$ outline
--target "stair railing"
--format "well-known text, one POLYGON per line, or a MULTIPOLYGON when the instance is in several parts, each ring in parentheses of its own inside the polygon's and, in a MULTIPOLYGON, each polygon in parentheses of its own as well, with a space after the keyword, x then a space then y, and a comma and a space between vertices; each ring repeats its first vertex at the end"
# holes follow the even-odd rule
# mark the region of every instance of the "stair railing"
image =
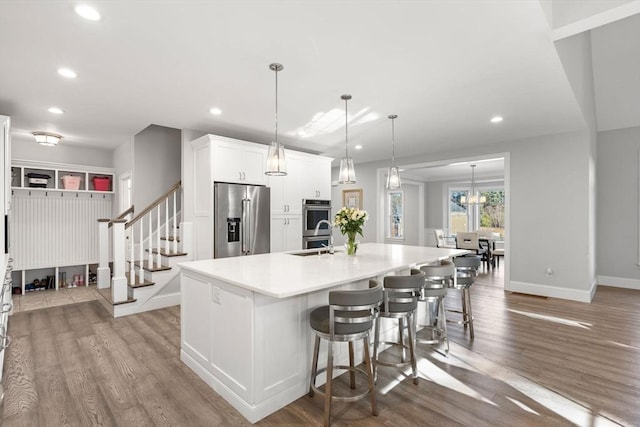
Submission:
POLYGON ((178 190, 182 187, 179 181, 129 221, 123 218, 134 212, 133 206, 114 219, 99 219, 100 263, 98 267, 98 289, 105 288, 111 286, 112 302, 117 303, 126 301, 129 295, 127 285, 143 284, 145 279, 144 273, 145 259, 148 268, 160 267, 162 254, 178 253, 178 212, 177 208, 178 196, 178 190), (109 281, 110 271, 108 264, 109 242, 111 244, 113 259, 113 277, 109 281), (160 241, 163 234, 166 241, 163 249, 160 241), (112 234, 110 242, 108 228, 113 225, 112 234), (126 275, 127 257, 129 262, 128 279, 126 275), (164 209, 165 222, 161 221, 161 213, 164 209), (136 261, 136 244, 138 248, 138 261, 136 261), (148 255, 144 256, 145 242, 148 255), (135 268, 137 263, 138 267, 137 275, 135 268), (146 228, 147 236, 143 235, 146 228), (173 242, 169 241, 173 235, 173 242))
POLYGON ((138 283, 144 283, 144 262, 145 258, 149 269, 161 266, 163 253, 167 254, 171 253, 171 247, 166 243, 163 251, 161 240, 163 226, 165 239, 169 240, 174 235, 174 242, 173 253, 178 251, 177 241, 178 223, 177 212, 178 191, 181 187, 180 180, 168 190, 145 208, 125 225, 125 230, 129 230, 127 236, 129 243, 129 286, 138 283), (135 270, 135 252, 136 242, 138 246, 138 254, 139 266, 137 276, 135 270), (145 246, 145 239, 144 232, 147 228, 146 244, 147 256, 144 256, 145 246), (171 206, 173 214, 173 227, 171 227, 171 219, 169 215, 171 206), (164 209, 165 220, 163 223, 161 214, 164 209), (135 232, 136 224, 138 233, 135 232), (154 228, 154 218, 155 220, 155 231, 154 228))

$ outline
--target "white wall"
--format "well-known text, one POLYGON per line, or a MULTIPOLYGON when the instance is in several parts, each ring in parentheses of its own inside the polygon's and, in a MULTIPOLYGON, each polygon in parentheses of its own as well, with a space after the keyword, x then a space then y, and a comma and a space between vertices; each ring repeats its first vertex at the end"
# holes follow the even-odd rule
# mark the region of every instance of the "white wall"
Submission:
POLYGON ((134 162, 132 188, 132 200, 137 212, 147 206, 181 179, 181 130, 152 125, 134 136, 134 162))
POLYGON ((76 165, 106 167, 113 168, 113 162, 112 151, 98 148, 92 148, 66 144, 63 138, 58 145, 54 147, 43 146, 36 143, 34 137, 24 137, 20 135, 12 135, 12 140, 11 153, 12 159, 16 159, 71 164, 76 165))
POLYGON ((639 219, 639 179, 640 127, 623 129, 598 133, 597 168, 598 172, 597 223, 598 236, 597 257, 597 269, 600 284, 630 287, 640 290, 640 270, 636 265, 639 261, 639 247, 640 241, 638 225, 639 219))
POLYGON ((193 220, 194 209, 193 202, 194 198, 193 191, 195 187, 193 172, 193 151, 191 145, 192 141, 206 134, 206 132, 194 130, 183 129, 181 139, 182 165, 182 186, 183 190, 182 195, 183 217, 182 215, 183 221, 192 222, 193 220))

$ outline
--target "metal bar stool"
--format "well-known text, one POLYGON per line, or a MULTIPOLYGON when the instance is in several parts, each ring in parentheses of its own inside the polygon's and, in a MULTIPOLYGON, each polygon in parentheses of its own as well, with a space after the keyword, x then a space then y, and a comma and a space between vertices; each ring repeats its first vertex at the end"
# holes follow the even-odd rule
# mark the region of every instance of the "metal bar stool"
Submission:
POLYGON ((449 349, 449 344, 447 332, 446 319, 444 304, 444 299, 447 294, 448 287, 453 284, 456 271, 454 263, 449 260, 440 261, 439 265, 429 265, 421 266, 419 269, 425 273, 425 280, 420 299, 426 303, 427 315, 430 322, 422 327, 431 333, 431 339, 424 339, 416 338, 417 343, 432 345, 436 344, 439 346, 444 343, 445 347, 444 355, 448 357, 449 349))
POLYGON ((375 323, 374 358, 374 379, 377 379, 377 366, 400 367, 411 364, 414 385, 418 383, 417 366, 415 351, 415 341, 416 323, 415 314, 417 307, 417 302, 424 284, 424 272, 413 268, 409 276, 384 276, 383 301, 379 315, 375 323), (398 342, 380 341, 380 318, 398 319, 398 342), (378 353, 379 343, 395 346, 399 346, 402 350, 402 357, 401 362, 393 362, 380 360, 378 353), (404 338, 405 320, 408 333, 408 343, 405 344, 404 338), (410 360, 406 361, 406 352, 408 348, 410 355, 410 360))
POLYGON ((481 261, 480 257, 476 256, 465 256, 454 258, 454 263, 456 267, 456 280, 450 287, 461 290, 461 300, 462 306, 461 310, 456 310, 450 309, 447 311, 458 313, 462 315, 462 320, 454 323, 463 324, 465 329, 469 326, 470 339, 474 339, 473 317, 471 303, 470 287, 473 285, 475 276, 477 276, 481 261))
POLYGON ((310 313, 310 325, 315 335, 315 340, 310 383, 309 396, 313 396, 317 392, 325 395, 324 418, 324 425, 329 427, 331 415, 331 400, 350 402, 359 400, 370 394, 373 415, 378 415, 375 397, 374 378, 372 368, 372 361, 369 350, 369 337, 375 320, 378 316, 379 308, 382 302, 382 288, 377 281, 370 281, 370 288, 362 290, 329 291, 329 305, 316 308, 310 313), (332 396, 333 368, 350 371, 350 388, 355 389, 355 372, 368 376, 368 388, 360 394, 352 396, 332 396), (349 366, 339 365, 334 366, 333 355, 333 342, 349 342, 349 366), (362 368, 354 366, 353 343, 357 340, 363 340, 366 371, 362 368), (326 367, 319 370, 317 366, 320 342, 321 338, 328 341, 327 362, 326 367), (315 384, 317 376, 326 371, 326 381, 324 393, 315 384))

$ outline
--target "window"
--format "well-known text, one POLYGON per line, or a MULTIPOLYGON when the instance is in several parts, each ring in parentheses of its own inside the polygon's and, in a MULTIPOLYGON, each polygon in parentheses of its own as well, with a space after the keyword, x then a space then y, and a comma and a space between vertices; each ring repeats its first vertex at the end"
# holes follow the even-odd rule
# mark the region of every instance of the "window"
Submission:
POLYGON ((387 237, 391 239, 403 239, 404 203, 403 191, 392 191, 388 193, 387 201, 388 223, 387 237))
POLYGON ((467 205, 460 202, 463 196, 467 197, 468 190, 451 189, 449 193, 448 221, 449 227, 448 235, 454 235, 460 232, 465 232, 469 230, 468 223, 469 225, 469 218, 467 210, 467 205))
POLYGON ((477 230, 488 233, 499 233, 502 237, 504 234, 504 206, 505 202, 504 191, 502 187, 486 187, 479 189, 479 195, 486 197, 486 202, 482 204, 477 204, 468 205, 461 202, 462 196, 467 196, 468 189, 452 188, 449 189, 448 223, 450 235, 454 235, 460 232, 472 231, 477 230))
POLYGON ((498 233, 502 236, 504 236, 504 213, 505 199, 504 190, 500 188, 501 189, 489 189, 481 191, 481 195, 486 198, 486 203, 479 206, 479 230, 488 233, 498 233))

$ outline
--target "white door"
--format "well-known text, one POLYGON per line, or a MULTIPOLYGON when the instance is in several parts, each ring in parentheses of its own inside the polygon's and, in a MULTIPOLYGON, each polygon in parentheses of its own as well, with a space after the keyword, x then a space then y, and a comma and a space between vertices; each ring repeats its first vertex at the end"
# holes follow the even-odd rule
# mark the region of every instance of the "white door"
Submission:
POLYGON ((132 200, 131 187, 131 172, 127 172, 120 175, 119 180, 119 213, 123 212, 127 209, 131 207, 132 200))

